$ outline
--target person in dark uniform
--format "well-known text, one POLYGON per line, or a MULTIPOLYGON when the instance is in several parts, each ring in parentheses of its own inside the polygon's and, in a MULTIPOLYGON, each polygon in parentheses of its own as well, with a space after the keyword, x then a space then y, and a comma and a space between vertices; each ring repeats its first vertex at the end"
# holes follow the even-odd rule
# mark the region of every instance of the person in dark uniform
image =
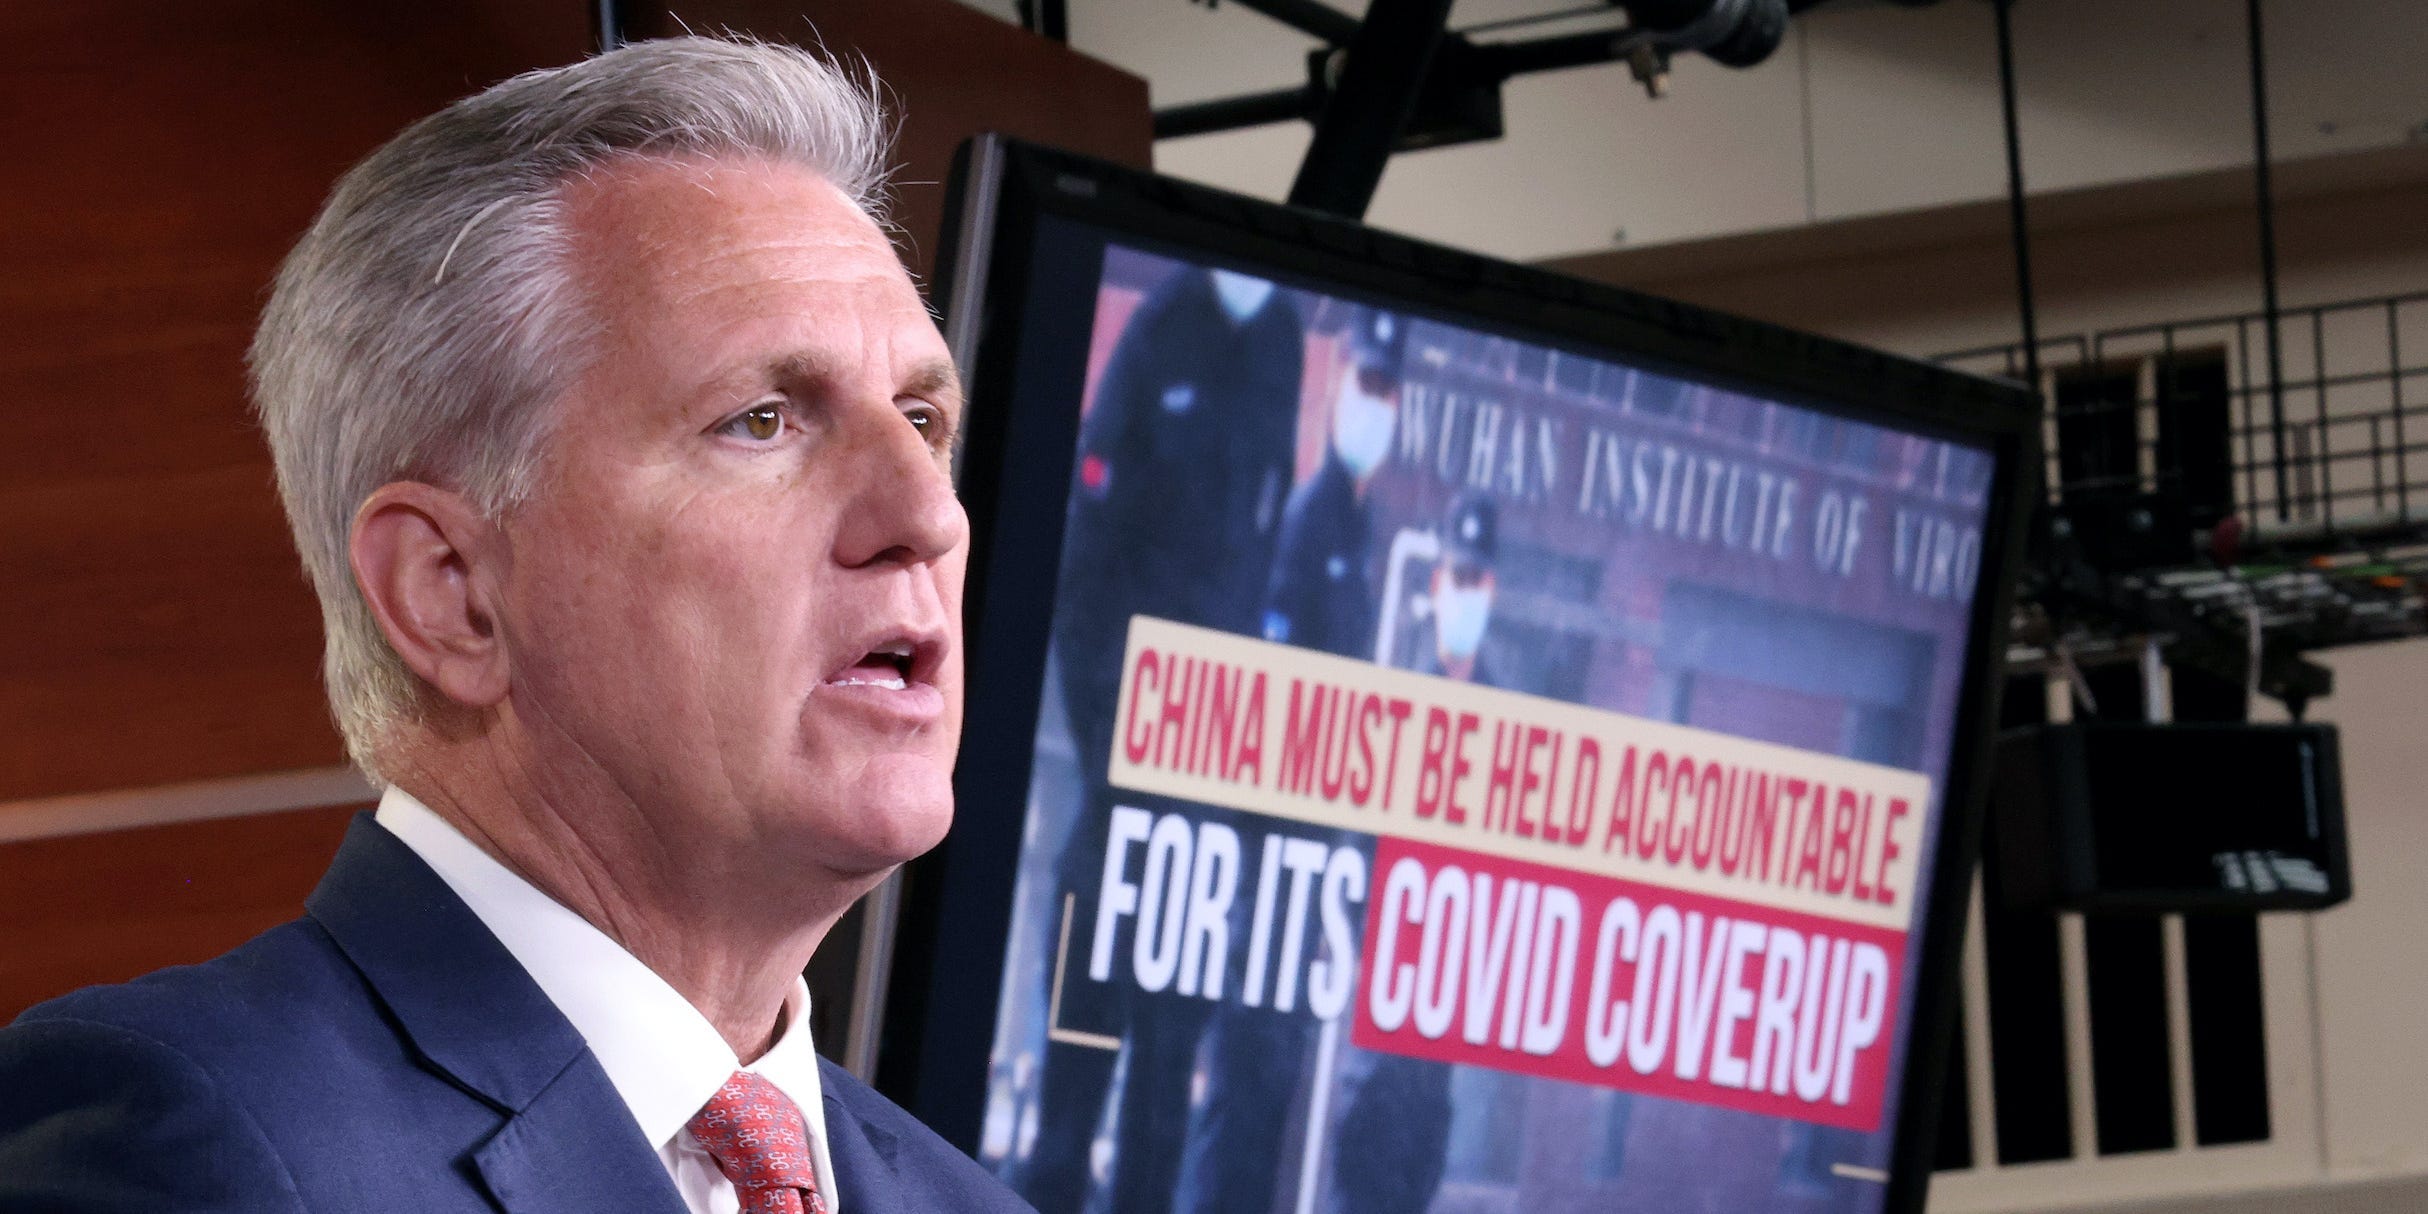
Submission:
MULTIPOLYGON (((1051 645, 1084 793, 1056 865, 1057 904, 1070 897, 1074 940, 1092 931, 1113 791, 1105 782, 1128 623, 1139 614, 1251 635, 1259 633, 1263 573, 1271 567, 1284 496, 1289 486, 1304 356, 1303 324, 1289 296, 1269 281, 1231 271, 1188 268, 1153 287, 1129 319, 1109 358, 1079 435, 1051 645)), ((1037 1143, 1017 1185, 1044 1214, 1077 1214, 1091 1190, 1090 1158, 1117 1058, 1127 1055, 1107 1203, 1123 1214, 1159 1214, 1171 1205, 1188 1107, 1188 1078, 1207 1012, 1204 1002, 1090 982, 1080 966, 1065 980, 1062 1021, 1123 1039, 1122 1054, 1074 1044, 1049 1043, 1040 1079, 1037 1143)))
MULTIPOLYGON (((1450 1066, 1440 1062, 1352 1050, 1341 1068, 1346 1099, 1331 1141, 1332 1182, 1338 1214, 1420 1214, 1430 1205, 1445 1168, 1451 1119, 1450 1066)), ((1414 665, 1419 672, 1485 686, 1498 686, 1485 667, 1481 650, 1497 588, 1498 512, 1493 498, 1471 490, 1454 499, 1440 528, 1441 555, 1429 587, 1433 641, 1414 665)))
POLYGON ((1368 573, 1372 520, 1364 499, 1367 485, 1389 455, 1396 428, 1405 320, 1387 312, 1362 309, 1347 336, 1352 356, 1332 396, 1329 445, 1317 472, 1289 496, 1261 622, 1265 640, 1370 660, 1378 610, 1368 573))
MULTIPOLYGON (((1318 470, 1292 492, 1282 515, 1277 551, 1264 591, 1261 634, 1269 641, 1371 661, 1378 609, 1369 569, 1373 525, 1366 490, 1391 452, 1398 412, 1405 320, 1391 313, 1360 308, 1342 336, 1348 355, 1329 392, 1328 445, 1318 470)), ((1310 1066, 1318 1024, 1303 1004, 1287 1012, 1226 1002, 1214 1011, 1207 1033, 1207 1085, 1189 1129, 1180 1209, 1195 1214, 1260 1214, 1275 1209, 1277 1187, 1295 1168, 1296 1153, 1284 1143, 1283 1133, 1310 1066)), ((1342 846, 1354 836, 1299 827, 1292 832, 1342 846)))

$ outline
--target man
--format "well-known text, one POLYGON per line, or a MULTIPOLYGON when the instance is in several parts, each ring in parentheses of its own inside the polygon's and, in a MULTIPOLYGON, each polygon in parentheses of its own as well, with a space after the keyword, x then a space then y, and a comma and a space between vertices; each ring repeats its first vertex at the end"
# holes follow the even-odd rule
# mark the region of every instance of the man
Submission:
MULTIPOLYGON (((1057 887, 1068 894, 1077 939, 1094 920, 1114 792, 1105 784, 1128 620, 1144 614, 1253 636, 1290 474, 1291 448, 1303 366, 1303 338, 1298 310, 1273 282, 1238 271, 1190 267, 1173 273, 1147 293, 1115 342, 1080 434, 1054 624, 1055 665, 1085 792, 1056 864, 1057 887)), ((1064 1021, 1123 1038, 1126 1058, 1107 1196, 1118 1214, 1158 1214, 1172 1203, 1189 1082, 1207 1006, 1203 1001, 1122 993, 1122 988, 1074 981, 1063 993, 1064 1021)), ((1091 1186, 1093 1150, 1117 1055, 1088 1046, 1054 1044, 1041 1078, 1038 1145, 1021 1176, 1022 1192, 1049 1214, 1081 1210, 1091 1186)))
POLYGON ((1365 492, 1390 452, 1397 419, 1405 322, 1393 313, 1361 308, 1344 336, 1350 354, 1331 395, 1330 440, 1316 473, 1292 493, 1284 512, 1281 535, 1266 594, 1261 630, 1265 640, 1370 660, 1378 609, 1368 573, 1372 523, 1365 492))
MULTIPOLYGON (((1273 564, 1264 586, 1260 633, 1269 641, 1370 661, 1378 611, 1368 569, 1373 521, 1365 494, 1389 453, 1396 422, 1405 338, 1404 320, 1387 312, 1357 306, 1340 337, 1346 355, 1330 378, 1327 448, 1315 474, 1292 491, 1284 508, 1273 564)), ((1185 1214, 1230 1214, 1277 1209, 1276 1173, 1293 1174, 1298 1158, 1285 1136, 1312 1060, 1318 1024, 1303 1006, 1286 1011, 1225 1002, 1214 1008, 1206 1036, 1212 1068, 1188 1132, 1182 1182, 1185 1214)), ((1340 847, 1355 837, 1344 831, 1315 833, 1295 831, 1340 847)))
MULTIPOLYGON (((1331 1149, 1336 1214, 1387 1214, 1430 1207, 1446 1165, 1453 1102, 1449 1064, 1350 1048, 1342 1065, 1346 1093, 1331 1149)), ((1433 641, 1414 669, 1468 684, 1501 687, 1481 662, 1481 648, 1497 587, 1498 513, 1494 498, 1470 489, 1454 497, 1439 531, 1441 554, 1429 584, 1433 641)))
POLYGON ((1083 768, 1100 772, 1108 757, 1128 620, 1139 613, 1253 635, 1288 483, 1304 355, 1299 312, 1273 282, 1233 270, 1181 268, 1149 291, 1131 315, 1107 360, 1092 406, 1082 421, 1054 624, 1058 671, 1083 768))
POLYGON ((771 46, 678 38, 511 80, 414 125, 349 173, 282 270, 253 349, 254 387, 286 506, 327 623, 326 681, 351 753, 387 789, 376 815, 356 822, 304 916, 215 961, 54 1000, 0 1032, 0 1211, 796 1211, 1023 1210, 980 1168, 812 1051, 802 968, 845 907, 946 829, 961 707, 957 626, 968 528, 946 472, 961 400, 944 347, 876 219, 884 121, 861 90, 812 56, 771 46))

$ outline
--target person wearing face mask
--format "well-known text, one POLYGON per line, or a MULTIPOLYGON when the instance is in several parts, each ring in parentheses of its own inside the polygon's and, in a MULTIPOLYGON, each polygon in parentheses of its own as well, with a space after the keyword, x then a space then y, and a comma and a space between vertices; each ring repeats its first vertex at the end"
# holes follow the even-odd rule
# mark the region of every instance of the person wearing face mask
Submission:
POLYGON ((1497 584, 1497 504, 1487 495, 1469 490, 1453 501, 1442 528, 1443 559, 1434 570, 1430 589, 1434 637, 1430 664, 1420 660, 1418 670, 1488 687, 1501 685, 1485 671, 1480 650, 1490 621, 1497 584))
MULTIPOLYGON (((1445 1063, 1354 1050, 1342 1062, 1343 1109, 1331 1143, 1336 1214, 1375 1214, 1428 1208, 1443 1174, 1451 1117, 1450 1069, 1445 1063)), ((1490 496, 1470 489, 1453 499, 1440 529, 1442 556, 1429 585, 1433 641, 1413 667, 1419 672, 1478 685, 1499 686, 1484 664, 1482 650, 1497 588, 1497 505, 1490 496)))
POLYGON ((1368 485, 1389 455, 1396 429, 1405 320, 1388 312, 1362 309, 1345 337, 1351 353, 1334 393, 1328 447, 1318 472, 1293 492, 1286 506, 1261 627, 1266 640, 1363 659, 1370 659, 1378 609, 1368 574, 1372 520, 1365 499, 1368 485))
MULTIPOLYGON (((1365 499, 1369 484, 1389 456, 1396 430, 1405 320, 1390 313, 1360 307, 1340 337, 1347 356, 1332 385, 1328 448, 1317 471, 1293 491, 1284 510, 1270 579, 1264 582, 1263 636, 1269 641, 1370 661, 1378 609, 1369 566, 1372 517, 1365 499)), ((1303 1006, 1290 1012, 1224 1003, 1215 1009, 1207 1033, 1212 1066, 1189 1129, 1181 1178, 1183 1197, 1178 1209, 1189 1214, 1240 1214, 1272 1210, 1278 1176, 1292 1165, 1282 1137, 1312 1058, 1316 1023, 1303 1006)), ((1293 833, 1342 846, 1354 836, 1301 828, 1293 833)))
MULTIPOLYGON (((1295 301, 1272 281, 1234 270, 1188 267, 1150 289, 1123 326, 1081 425, 1050 646, 1082 780, 1080 804, 1056 863, 1057 904, 1068 898, 1079 933, 1094 921, 1114 792, 1104 783, 1129 620, 1141 614, 1253 636, 1259 634, 1264 571, 1270 568, 1291 475, 1304 355, 1303 327, 1295 301)), ((1060 1043, 1046 1047, 1035 1152, 1013 1180, 1024 1196, 1048 1214, 1081 1210, 1095 1187, 1122 1214, 1162 1214, 1172 1202, 1191 1071, 1207 1013, 1204 1001, 1127 992, 1117 984, 1073 983, 1062 992, 1062 1020, 1123 1039, 1122 1053, 1060 1043), (1126 1056, 1111 1160, 1100 1182, 1091 1163, 1117 1060, 1126 1056)))

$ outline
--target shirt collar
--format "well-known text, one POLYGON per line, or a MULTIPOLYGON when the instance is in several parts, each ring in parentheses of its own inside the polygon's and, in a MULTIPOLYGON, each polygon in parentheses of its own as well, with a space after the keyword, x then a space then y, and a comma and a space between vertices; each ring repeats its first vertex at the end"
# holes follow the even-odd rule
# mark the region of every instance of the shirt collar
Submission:
MULTIPOLYGON (((713 1025, 674 988, 610 937, 491 856, 412 795, 392 785, 383 797, 374 819, 424 860, 502 943, 585 1040, 652 1146, 665 1148, 741 1063, 713 1025)), ((748 1068, 774 1083, 800 1106, 812 1132, 821 1172, 829 1176, 817 1055, 810 1035, 807 985, 798 979, 785 1005, 786 1023, 774 1046, 748 1068)))

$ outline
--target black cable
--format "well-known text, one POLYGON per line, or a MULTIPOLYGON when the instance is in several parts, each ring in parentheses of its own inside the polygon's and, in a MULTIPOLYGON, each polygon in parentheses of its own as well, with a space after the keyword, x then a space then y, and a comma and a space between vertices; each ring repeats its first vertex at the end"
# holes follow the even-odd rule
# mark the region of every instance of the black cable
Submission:
POLYGON ((617 0, 592 0, 590 11, 594 44, 599 52, 611 51, 625 44, 627 37, 621 2, 617 0))
POLYGON ((2248 36, 2254 131, 2256 200, 2261 263, 2266 350, 2270 387, 2270 420, 2275 470, 2274 478, 2279 521, 2290 519, 2287 434, 2284 410, 2278 287, 2265 78, 2264 46, 2260 0, 2247 0, 2248 36))
POLYGON ((1463 35, 1519 28, 1576 18, 1599 15, 1621 16, 1613 4, 1606 2, 1580 5, 1537 13, 1485 22, 1452 29, 1451 33, 1463 35))
MULTIPOLYGON (((1625 17, 1622 0, 1603 0, 1598 3, 1583 4, 1452 28, 1449 33, 1464 35, 1525 27, 1599 15, 1625 17)), ((1787 0, 1787 10, 1792 15, 1817 6, 1825 0, 1787 0)), ((1938 0, 1900 0, 1910 5, 1926 6, 1938 0)))
POLYGON ((2019 133, 2016 76, 2014 67, 2010 13, 2012 0, 1994 0, 2008 180, 2010 223, 2027 381, 2036 396, 2042 391, 2037 329, 2019 133))

